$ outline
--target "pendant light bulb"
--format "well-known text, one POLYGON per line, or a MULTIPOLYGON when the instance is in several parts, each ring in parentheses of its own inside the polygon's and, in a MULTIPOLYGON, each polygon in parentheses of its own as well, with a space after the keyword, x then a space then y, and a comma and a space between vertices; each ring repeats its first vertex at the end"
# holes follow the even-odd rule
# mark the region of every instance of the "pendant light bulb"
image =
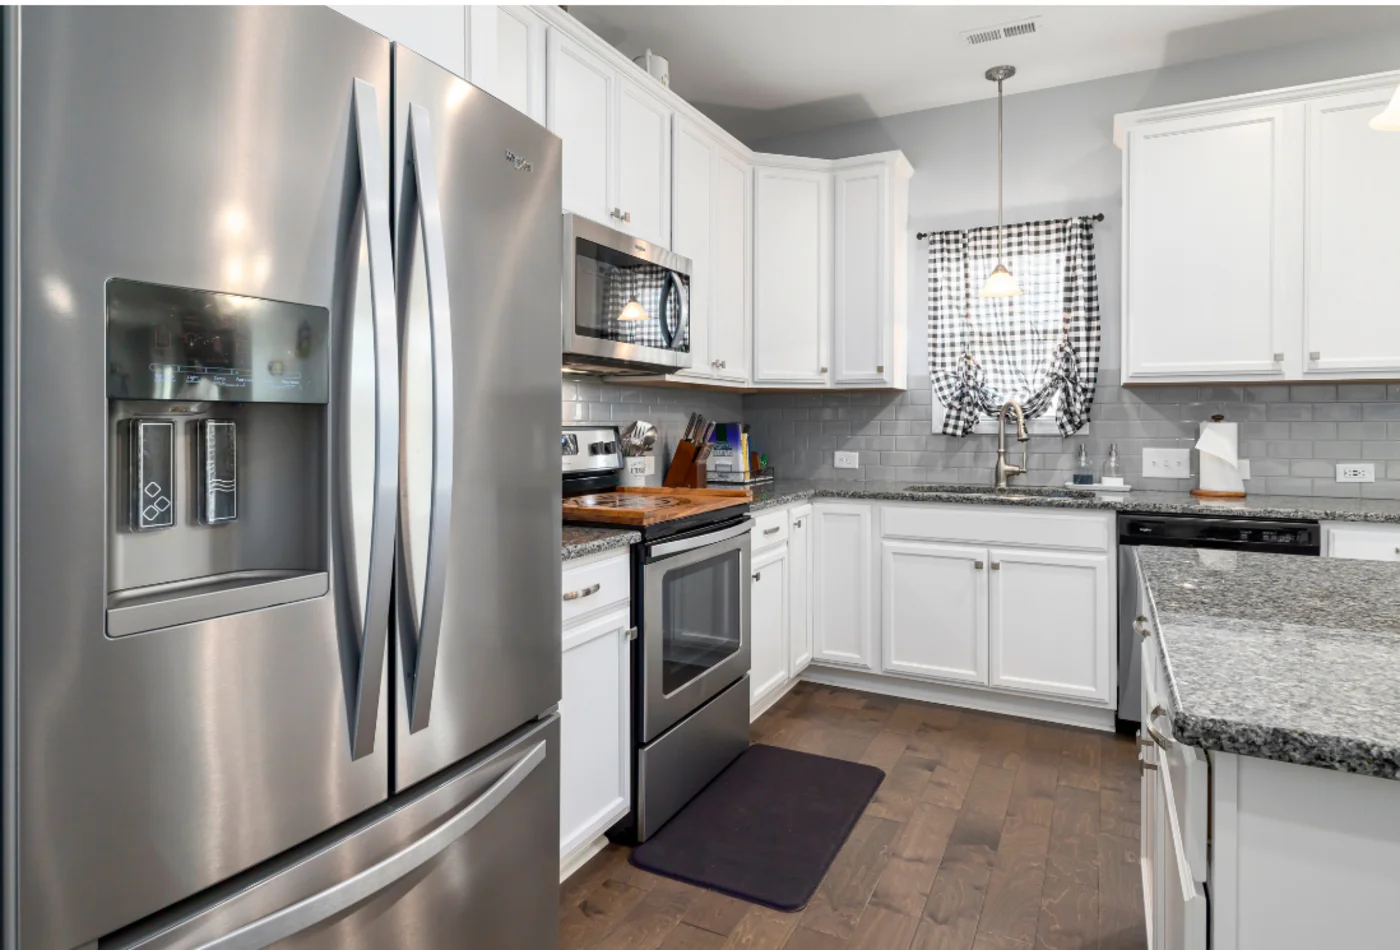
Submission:
POLYGON ((1385 110, 1372 118, 1369 122, 1369 127, 1374 130, 1383 131, 1400 131, 1400 88, 1397 88, 1396 92, 1385 110))
POLYGON ((1004 81, 1014 76, 1016 71, 1014 66, 1004 65, 991 68, 985 74, 985 78, 997 83, 998 109, 998 241, 997 263, 978 294, 983 298, 1008 298, 1018 296, 1023 293, 1015 277, 1005 265, 1003 258, 1003 221, 1004 209, 1003 190, 1004 168, 1003 129, 1004 128, 1003 89, 1004 81))
POLYGON ((634 295, 621 311, 618 317, 618 321, 642 321, 649 318, 644 308, 638 301, 634 295))

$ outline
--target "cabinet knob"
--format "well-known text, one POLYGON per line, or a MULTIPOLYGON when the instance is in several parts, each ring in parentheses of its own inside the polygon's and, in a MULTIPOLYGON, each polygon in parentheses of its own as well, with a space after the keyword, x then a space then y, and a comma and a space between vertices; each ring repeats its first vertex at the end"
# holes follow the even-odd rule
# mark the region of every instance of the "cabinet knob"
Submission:
POLYGON ((1285 355, 1283 352, 1277 352, 1273 354, 1273 361, 1280 363, 1284 361, 1285 355))
POLYGON ((719 363, 719 367, 722 369, 727 368, 727 361, 720 360, 719 363))
POLYGON ((984 562, 980 560, 976 560, 974 564, 976 570, 984 570, 984 562))
POLYGON ((631 223, 631 216, 630 212, 625 212, 618 208, 614 208, 610 214, 619 221, 631 223))
POLYGON ((1321 356, 1320 351, 1311 351, 1309 354, 1309 359, 1312 361, 1316 361, 1320 360, 1321 356))
POLYGON ((1140 615, 1134 619, 1133 628, 1140 636, 1144 640, 1148 639, 1151 635, 1151 631, 1146 618, 1140 615))
POLYGON ((828 372, 828 368, 824 366, 820 368, 820 373, 823 374, 827 374, 828 372))
POLYGON ((877 372, 882 373, 884 372, 885 368, 883 364, 877 364, 876 369, 877 372))
POLYGON ((990 566, 992 571, 999 571, 1001 568, 1001 562, 992 562, 990 566))
POLYGON ((629 628, 626 632, 626 639, 630 641, 636 639, 638 635, 638 628, 634 626, 629 628))
POLYGON ((752 575, 752 579, 755 581, 761 581, 761 572, 754 572, 752 575))
MULTIPOLYGON (((800 519, 793 522, 793 528, 801 528, 804 522, 800 519)), ((1400 548, 1397 548, 1397 554, 1400 554, 1400 548)))

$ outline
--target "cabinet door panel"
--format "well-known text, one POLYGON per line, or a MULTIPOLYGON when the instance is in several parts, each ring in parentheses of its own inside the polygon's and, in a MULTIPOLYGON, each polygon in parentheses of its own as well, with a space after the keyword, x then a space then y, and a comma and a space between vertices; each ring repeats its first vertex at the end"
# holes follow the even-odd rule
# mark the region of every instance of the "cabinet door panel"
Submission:
POLYGON ((1385 561, 1400 561, 1400 529, 1369 525, 1344 525, 1329 525, 1324 528, 1324 552, 1327 556, 1336 558, 1385 561))
POLYGON ((618 120, 615 156, 617 205, 624 217, 612 222, 614 226, 643 239, 665 246, 670 244, 671 148, 671 110, 666 104, 636 82, 622 76, 618 89, 618 120))
POLYGON ((609 160, 616 76, 609 64, 552 28, 549 32, 547 119, 548 128, 563 139, 563 209, 603 223, 610 223, 609 180, 609 160))
POLYGON ((1285 361, 1297 358, 1298 341, 1284 339, 1281 330, 1297 318, 1293 244, 1298 229, 1292 215, 1298 164, 1287 129, 1285 107, 1270 107, 1157 123, 1129 130, 1126 148, 1125 378, 1140 380, 1177 376, 1260 379, 1282 375, 1285 361), (1213 228, 1207 222, 1228 222, 1213 228))
POLYGON ((812 638, 810 604, 810 546, 812 509, 808 505, 792 510, 788 544, 789 556, 789 677, 797 677, 812 659, 812 638))
POLYGON ((823 504, 814 508, 813 523, 811 591, 814 660, 868 669, 873 669, 871 633, 872 539, 871 506, 848 504, 823 504))
POLYGON ((561 717, 561 855, 566 856, 602 832, 627 813, 630 800, 630 669, 629 612, 625 608, 565 630, 563 642, 561 717))
POLYGON ((493 81, 488 85, 489 91, 519 111, 540 122, 545 122, 546 28, 543 20, 527 8, 518 6, 500 6, 495 8, 495 72, 493 81))
POLYGON ((716 377, 746 383, 749 378, 749 330, 751 306, 750 262, 751 252, 750 227, 752 199, 751 170, 746 161, 721 147, 717 155, 713 233, 713 279, 709 317, 710 359, 718 361, 715 372, 716 377))
POLYGON ((752 561, 751 618, 751 702, 757 703, 772 690, 781 686, 787 679, 788 657, 787 629, 788 567, 788 551, 785 545, 756 556, 752 561))
POLYGON ((759 381, 826 385, 831 303, 829 283, 831 216, 830 179, 828 173, 761 167, 755 169, 754 334, 754 380, 759 381))
POLYGON ((981 548, 913 542, 883 541, 881 547, 883 669, 890 672, 985 685, 987 681, 987 551, 981 548))
POLYGON ((1113 693, 1111 663, 1113 640, 1109 562, 1107 556, 1036 550, 991 549, 990 610, 990 684, 998 688, 1108 703, 1113 693))
POLYGON ((1307 104, 1307 154, 1304 343, 1304 373, 1392 372, 1400 368, 1400 324, 1390 275, 1400 255, 1400 189, 1396 176, 1400 165, 1400 136, 1375 132, 1366 123, 1386 106, 1393 91, 1392 86, 1316 100, 1307 104))
POLYGON ((709 348, 711 303, 715 281, 713 265, 716 145, 707 135, 683 117, 676 116, 674 130, 672 200, 673 204, 671 250, 691 259, 690 340, 691 368, 676 374, 706 378, 715 374, 714 360, 709 348))
POLYGON ((890 294, 888 197, 889 171, 885 164, 839 171, 834 178, 835 227, 834 300, 834 379, 838 384, 869 385, 886 383, 890 352, 890 294))

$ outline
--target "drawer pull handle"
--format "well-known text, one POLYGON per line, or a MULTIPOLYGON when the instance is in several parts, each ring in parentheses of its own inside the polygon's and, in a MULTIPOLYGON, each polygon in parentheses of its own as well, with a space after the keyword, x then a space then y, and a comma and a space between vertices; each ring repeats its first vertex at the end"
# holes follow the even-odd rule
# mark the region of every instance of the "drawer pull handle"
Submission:
POLYGON ((1148 624, 1146 617, 1140 615, 1135 620, 1133 624, 1133 628, 1140 636, 1144 640, 1149 639, 1151 635, 1151 630, 1148 624))
POLYGON ((780 531, 780 526, 775 526, 770 528, 764 529, 763 533, 765 536, 774 534, 780 531))
POLYGON ((1176 740, 1160 732, 1154 725, 1152 720, 1167 712, 1161 704, 1157 704, 1153 708, 1148 717, 1143 724, 1150 737, 1163 751, 1176 745, 1176 740))
POLYGON ((755 581, 761 581, 761 572, 756 572, 752 574, 752 579, 755 581))
POLYGON ((601 588, 601 583, 595 583, 582 589, 568 592, 563 594, 563 600, 567 602, 585 598, 598 592, 601 588))

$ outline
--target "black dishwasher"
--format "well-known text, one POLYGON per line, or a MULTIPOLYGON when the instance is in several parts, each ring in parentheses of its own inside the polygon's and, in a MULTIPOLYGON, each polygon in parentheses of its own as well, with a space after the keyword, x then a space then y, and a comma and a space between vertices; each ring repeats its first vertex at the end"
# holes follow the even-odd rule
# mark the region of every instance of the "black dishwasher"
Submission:
POLYGON ((1320 525, 1316 521, 1194 515, 1120 513, 1117 518, 1119 553, 1118 589, 1118 695, 1117 718, 1120 731, 1135 732, 1141 717, 1141 644, 1133 628, 1135 618, 1145 613, 1147 606, 1133 551, 1134 546, 1168 546, 1314 556, 1321 554, 1320 525))

